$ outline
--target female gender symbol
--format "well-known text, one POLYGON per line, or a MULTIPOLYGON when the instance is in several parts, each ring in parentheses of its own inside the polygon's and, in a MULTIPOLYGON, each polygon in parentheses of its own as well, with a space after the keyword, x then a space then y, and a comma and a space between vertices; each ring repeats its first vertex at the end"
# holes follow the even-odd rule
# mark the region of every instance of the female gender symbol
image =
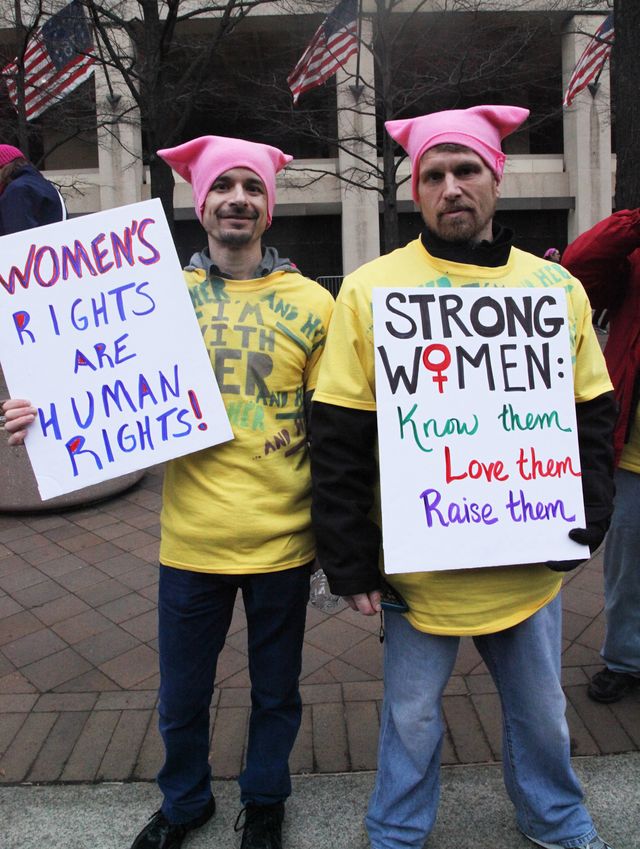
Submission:
POLYGON ((432 380, 438 384, 439 393, 443 394, 444 390, 443 385, 449 378, 443 373, 451 363, 451 355, 449 349, 443 344, 434 343, 426 347, 423 352, 422 358, 424 366, 430 371, 435 372, 432 380), (442 360, 439 362, 431 362, 431 356, 433 353, 442 355, 442 360))

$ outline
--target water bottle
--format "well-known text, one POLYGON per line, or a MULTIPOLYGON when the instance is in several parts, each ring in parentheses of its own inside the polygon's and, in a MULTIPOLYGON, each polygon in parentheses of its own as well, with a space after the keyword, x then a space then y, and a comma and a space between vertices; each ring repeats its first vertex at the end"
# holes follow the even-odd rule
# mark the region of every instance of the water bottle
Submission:
POLYGON ((327 613, 337 610, 341 605, 342 601, 341 597, 332 593, 330 589, 327 577, 322 569, 319 569, 312 574, 310 584, 310 603, 317 609, 327 613))

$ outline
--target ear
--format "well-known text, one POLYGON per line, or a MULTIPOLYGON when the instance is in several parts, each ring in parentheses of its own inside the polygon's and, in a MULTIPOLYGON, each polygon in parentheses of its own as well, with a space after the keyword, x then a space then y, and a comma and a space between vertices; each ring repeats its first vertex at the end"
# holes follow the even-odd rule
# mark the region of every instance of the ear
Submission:
POLYGON ((496 199, 500 197, 501 193, 502 183, 502 178, 498 178, 494 176, 495 183, 494 190, 494 191, 496 199))

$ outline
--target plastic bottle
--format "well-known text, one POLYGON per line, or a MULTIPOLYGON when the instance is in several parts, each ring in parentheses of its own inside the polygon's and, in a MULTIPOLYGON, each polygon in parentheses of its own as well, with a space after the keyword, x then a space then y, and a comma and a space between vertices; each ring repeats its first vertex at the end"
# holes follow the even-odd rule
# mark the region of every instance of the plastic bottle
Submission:
POLYGON ((338 609, 342 604, 342 598, 332 593, 330 589, 327 577, 322 569, 319 569, 312 574, 310 584, 310 602, 315 608, 324 612, 332 612, 338 609))

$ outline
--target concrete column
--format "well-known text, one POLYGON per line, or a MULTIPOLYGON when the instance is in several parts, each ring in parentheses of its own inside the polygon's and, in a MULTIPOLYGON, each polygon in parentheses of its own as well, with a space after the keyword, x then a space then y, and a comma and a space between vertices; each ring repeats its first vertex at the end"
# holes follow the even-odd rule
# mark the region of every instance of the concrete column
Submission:
MULTIPOLYGON (((353 56, 347 64, 346 71, 339 70, 337 76, 338 135, 340 142, 338 161, 342 214, 342 237, 343 271, 346 275, 364 263, 379 256, 380 248, 378 201, 380 197, 375 189, 378 183, 372 167, 368 168, 366 162, 376 163, 376 146, 375 105, 373 96, 374 74, 373 58, 367 48, 361 47, 359 68, 363 90, 357 102, 350 87, 355 84, 357 57, 353 56)), ((362 20, 361 36, 364 43, 371 43, 371 20, 362 20)))
MULTIPOLYGON (((598 88, 594 96, 588 88, 577 96, 570 107, 564 110, 564 145, 565 169, 569 176, 569 192, 575 197, 575 209, 569 211, 568 228, 568 242, 609 215, 612 210, 610 91, 609 67, 607 62, 598 82, 598 88)), ((563 92, 565 91, 571 75, 579 58, 593 34, 604 18, 589 16, 575 16, 568 23, 562 41, 563 92)))
MULTIPOLYGON (((142 141, 139 113, 122 78, 115 69, 98 67, 95 74, 96 96, 96 107, 98 115, 98 144, 100 179, 100 209, 106 209, 142 200, 143 169, 142 154, 142 141), (108 70, 109 83, 106 76, 108 70)), ((128 37, 123 33, 114 31, 114 39, 122 40, 128 37)))

